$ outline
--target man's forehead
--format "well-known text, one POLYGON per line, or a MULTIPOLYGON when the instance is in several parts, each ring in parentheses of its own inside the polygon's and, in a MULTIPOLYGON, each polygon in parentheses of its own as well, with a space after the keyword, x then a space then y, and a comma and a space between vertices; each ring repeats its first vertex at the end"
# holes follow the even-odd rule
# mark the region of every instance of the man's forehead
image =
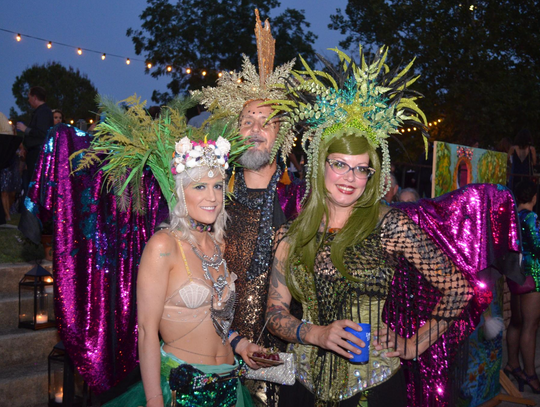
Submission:
POLYGON ((242 111, 242 116, 251 115, 263 115, 268 116, 272 113, 272 108, 269 106, 265 105, 261 105, 254 103, 247 105, 242 111))

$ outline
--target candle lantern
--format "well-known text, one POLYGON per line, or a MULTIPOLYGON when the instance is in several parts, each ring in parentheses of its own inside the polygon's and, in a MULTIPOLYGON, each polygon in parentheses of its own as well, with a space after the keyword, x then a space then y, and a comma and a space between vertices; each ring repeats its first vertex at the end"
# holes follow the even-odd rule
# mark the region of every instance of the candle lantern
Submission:
POLYGON ((75 407, 86 406, 88 401, 88 387, 82 378, 75 369, 73 363, 66 352, 62 341, 54 346, 48 357, 48 392, 49 400, 48 405, 51 407, 75 407))
POLYGON ((19 328, 40 329, 51 327, 56 325, 54 313, 53 290, 53 279, 51 274, 39 265, 37 265, 26 273, 19 283, 19 328))

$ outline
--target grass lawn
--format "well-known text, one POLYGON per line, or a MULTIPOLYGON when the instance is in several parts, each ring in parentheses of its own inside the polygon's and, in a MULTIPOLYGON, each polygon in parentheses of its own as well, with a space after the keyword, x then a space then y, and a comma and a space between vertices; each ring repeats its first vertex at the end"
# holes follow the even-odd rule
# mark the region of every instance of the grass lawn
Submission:
MULTIPOLYGON (((8 228, 0 227, 0 263, 11 263, 30 262, 34 260, 39 260, 44 258, 44 250, 42 245, 36 245, 25 238, 23 234, 16 228, 8 228)), ((14 214, 8 224, 17 226, 19 221, 20 215, 18 214, 14 214)))

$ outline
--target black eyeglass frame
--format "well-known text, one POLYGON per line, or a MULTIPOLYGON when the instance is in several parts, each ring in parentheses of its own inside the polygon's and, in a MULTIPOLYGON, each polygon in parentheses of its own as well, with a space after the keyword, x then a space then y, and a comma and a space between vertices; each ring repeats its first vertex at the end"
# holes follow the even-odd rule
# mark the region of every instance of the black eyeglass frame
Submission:
POLYGON ((334 172, 339 175, 344 175, 352 170, 354 175, 357 179, 369 179, 375 174, 376 170, 368 166, 360 166, 352 167, 348 164, 342 161, 334 159, 327 158, 326 161, 334 172), (333 166, 338 163, 339 163, 349 168, 345 172, 339 173, 333 166), (364 171, 368 170, 366 178, 363 178, 357 175, 359 172, 357 171, 364 171))

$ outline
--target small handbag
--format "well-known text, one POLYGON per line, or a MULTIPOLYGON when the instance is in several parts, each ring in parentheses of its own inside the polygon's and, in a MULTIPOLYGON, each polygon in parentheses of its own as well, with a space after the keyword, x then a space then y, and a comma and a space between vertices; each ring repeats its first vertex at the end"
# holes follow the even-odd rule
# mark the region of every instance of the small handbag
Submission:
POLYGON ((534 279, 532 276, 528 275, 525 280, 525 282, 521 285, 507 278, 506 280, 509 289, 512 294, 517 295, 527 294, 536 289, 536 284, 534 279))
POLYGON ((293 385, 295 381, 296 372, 294 360, 294 355, 291 353, 279 352, 279 359, 285 363, 279 365, 263 368, 256 370, 247 367, 247 373, 245 377, 248 379, 266 381, 284 385, 293 385))

